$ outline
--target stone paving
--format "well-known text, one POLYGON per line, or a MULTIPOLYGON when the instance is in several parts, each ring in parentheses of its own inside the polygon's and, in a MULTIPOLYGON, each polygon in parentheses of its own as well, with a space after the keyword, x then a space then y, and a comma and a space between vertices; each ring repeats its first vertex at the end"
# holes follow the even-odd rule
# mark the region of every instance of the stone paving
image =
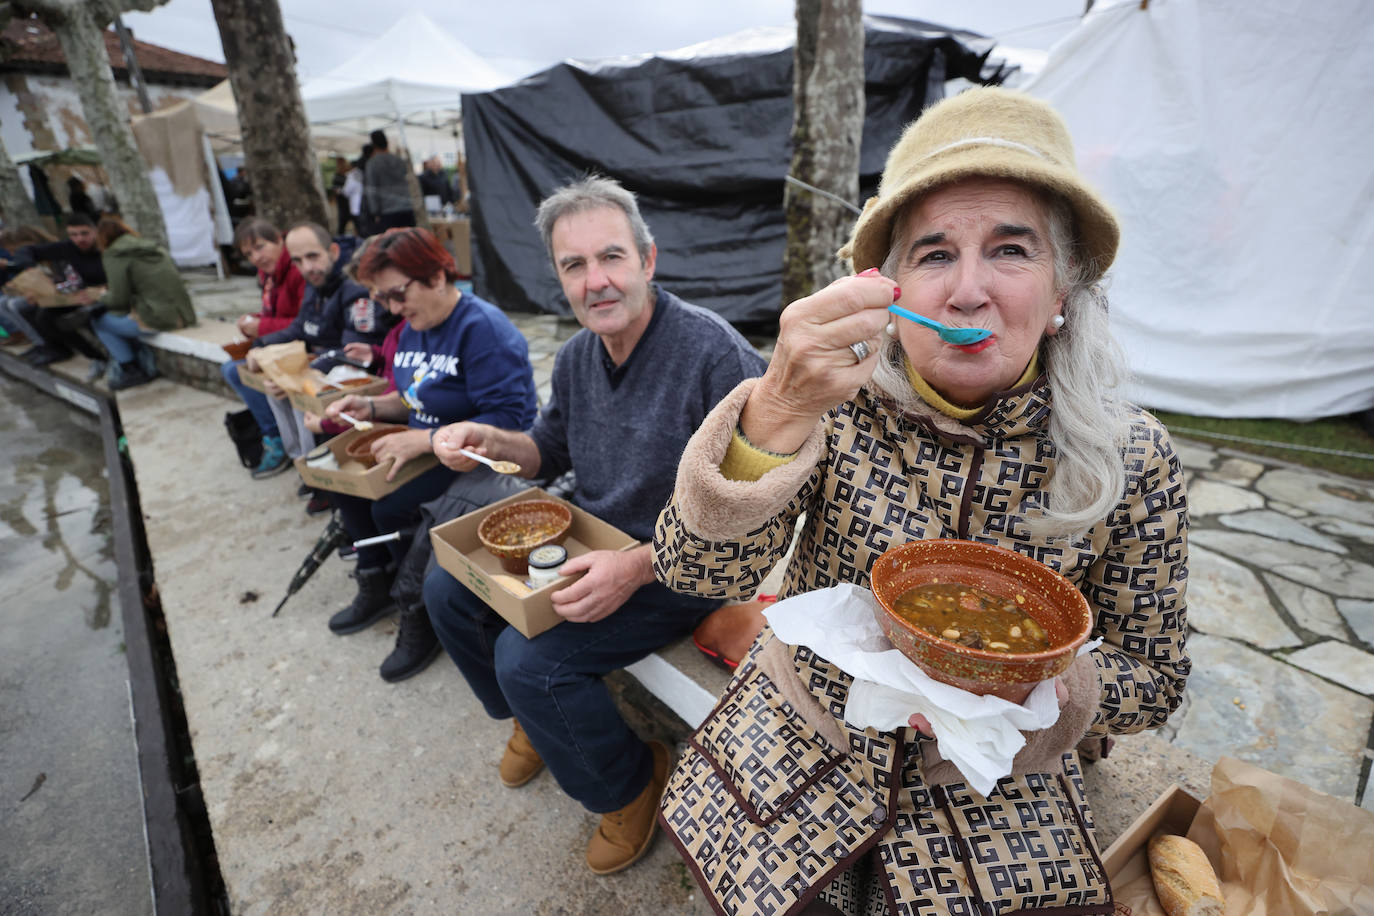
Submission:
POLYGON ((1189 481, 1190 518, 1189 644, 1194 666, 1182 709, 1172 717, 1165 731, 1175 743, 1210 761, 1226 753, 1374 810, 1374 792, 1368 789, 1374 710, 1374 485, 1182 441, 1177 444, 1189 481))

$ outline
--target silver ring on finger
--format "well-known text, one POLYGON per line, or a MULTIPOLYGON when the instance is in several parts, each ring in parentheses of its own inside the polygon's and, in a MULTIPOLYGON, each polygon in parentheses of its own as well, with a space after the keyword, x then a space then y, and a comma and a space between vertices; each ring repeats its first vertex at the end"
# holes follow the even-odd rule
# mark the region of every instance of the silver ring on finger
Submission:
POLYGON ((870 355, 871 351, 866 340, 863 340, 850 344, 849 348, 855 357, 856 364, 861 363, 870 355))

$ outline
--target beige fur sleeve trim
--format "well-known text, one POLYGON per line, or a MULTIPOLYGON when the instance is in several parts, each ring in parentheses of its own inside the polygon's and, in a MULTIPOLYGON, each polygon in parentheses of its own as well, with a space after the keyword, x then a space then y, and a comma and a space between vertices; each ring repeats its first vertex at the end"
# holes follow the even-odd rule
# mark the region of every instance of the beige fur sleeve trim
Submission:
POLYGON ((732 481, 722 475, 720 467, 738 424, 740 415, 758 379, 748 379, 743 381, 710 412, 687 444, 678 468, 675 497, 683 524, 695 536, 709 542, 731 541, 759 528, 782 513, 791 499, 801 490, 817 464, 824 457, 825 439, 821 420, 798 451, 795 459, 769 471, 756 481, 732 481))

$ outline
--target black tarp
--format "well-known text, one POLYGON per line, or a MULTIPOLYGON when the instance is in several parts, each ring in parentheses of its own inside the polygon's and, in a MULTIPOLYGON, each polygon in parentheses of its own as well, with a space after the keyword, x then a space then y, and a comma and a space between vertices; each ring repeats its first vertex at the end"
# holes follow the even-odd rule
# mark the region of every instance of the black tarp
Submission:
MULTIPOLYGON (((470 187, 475 291, 506 309, 571 314, 532 222, 538 202, 554 189, 592 171, 615 179, 636 193, 658 248, 656 280, 682 298, 711 309, 737 324, 773 321, 781 307, 781 270, 785 239, 783 190, 791 155, 793 52, 776 44, 770 50, 559 64, 504 89, 462 97, 470 187)), ((903 129, 925 106, 941 97, 945 80, 996 81, 983 72, 990 40, 926 23, 889 17, 865 16, 866 113, 861 153, 861 200, 873 194, 888 151, 903 129)))

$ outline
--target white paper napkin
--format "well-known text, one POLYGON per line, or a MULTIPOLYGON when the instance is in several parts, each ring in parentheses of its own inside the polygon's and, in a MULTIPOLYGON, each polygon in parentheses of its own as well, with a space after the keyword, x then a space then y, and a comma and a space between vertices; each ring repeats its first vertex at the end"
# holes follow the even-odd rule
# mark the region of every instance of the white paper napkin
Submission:
POLYGON ((344 381, 370 377, 364 369, 341 363, 332 367, 325 377, 332 384, 340 387, 344 381))
MULTIPOLYGON (((1022 706, 994 696, 980 696, 934 680, 892 646, 874 615, 879 606, 870 589, 847 584, 808 593, 780 601, 763 611, 776 636, 787 644, 805 646, 854 677, 843 717, 854 727, 893 731, 907 726, 910 715, 924 714, 939 740, 940 753, 957 767, 972 788, 985 796, 992 790, 997 780, 1011 773, 1013 756, 1026 744, 1021 731, 1043 730, 1058 721, 1059 708, 1052 678, 1037 685, 1022 706)), ((1080 649, 1080 654, 1097 644, 1096 640, 1080 649)))

